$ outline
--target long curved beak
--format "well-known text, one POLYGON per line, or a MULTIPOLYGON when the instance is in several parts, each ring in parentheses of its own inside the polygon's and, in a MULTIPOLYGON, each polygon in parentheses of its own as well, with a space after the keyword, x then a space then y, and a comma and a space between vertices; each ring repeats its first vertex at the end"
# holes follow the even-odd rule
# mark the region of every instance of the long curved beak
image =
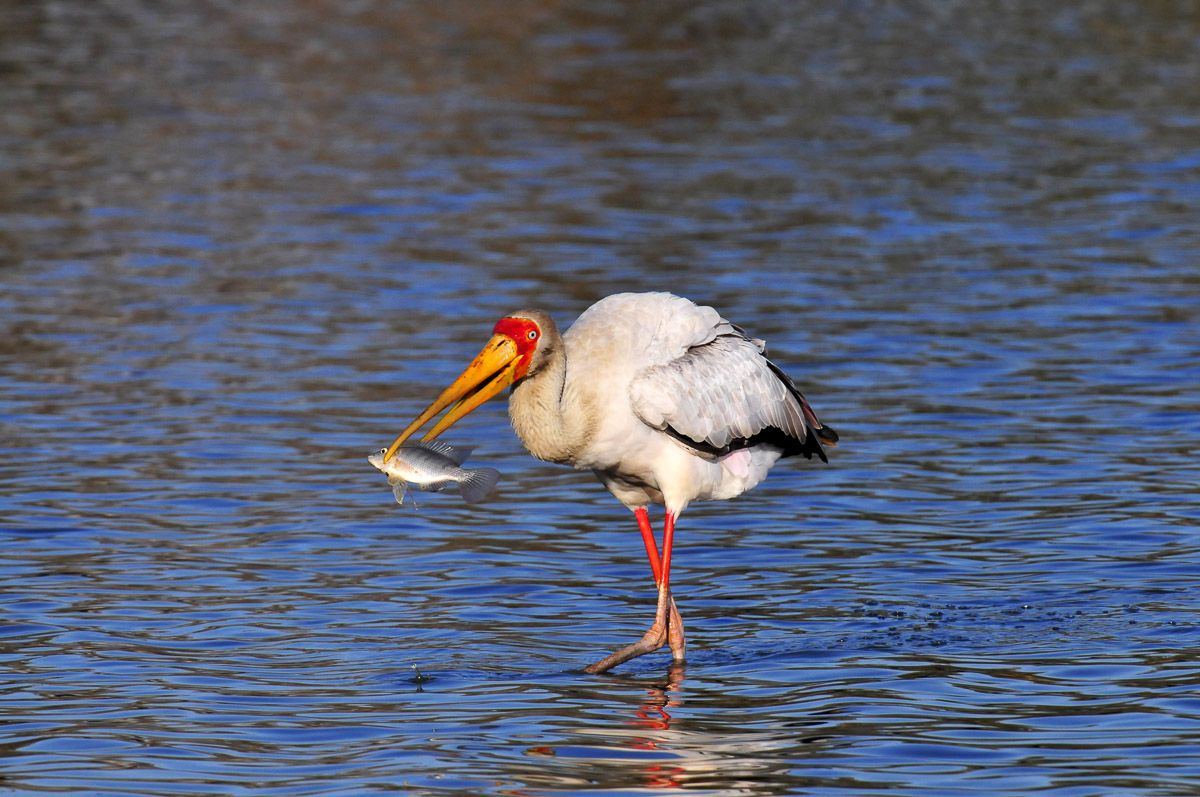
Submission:
POLYGON ((450 410, 423 436, 422 441, 432 440, 447 428, 508 386, 513 382, 520 362, 516 345, 509 336, 497 334, 493 336, 464 372, 401 433, 387 450, 384 456, 385 462, 391 458, 399 447, 418 429, 444 409, 453 404, 450 410))

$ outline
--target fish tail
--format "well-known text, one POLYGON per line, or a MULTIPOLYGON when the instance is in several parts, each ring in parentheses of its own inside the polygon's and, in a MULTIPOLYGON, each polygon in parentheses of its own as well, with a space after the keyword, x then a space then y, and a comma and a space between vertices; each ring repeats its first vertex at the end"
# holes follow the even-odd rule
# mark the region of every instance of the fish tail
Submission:
POLYGON ((464 474, 459 481, 460 492, 464 501, 470 504, 477 503, 483 500, 498 482, 501 474, 494 468, 476 468, 474 469, 464 469, 464 474))

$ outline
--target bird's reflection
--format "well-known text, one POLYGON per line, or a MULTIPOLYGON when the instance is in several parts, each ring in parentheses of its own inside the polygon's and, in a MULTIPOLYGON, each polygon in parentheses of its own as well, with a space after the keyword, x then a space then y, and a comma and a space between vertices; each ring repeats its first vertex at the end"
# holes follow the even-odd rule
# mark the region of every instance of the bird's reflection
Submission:
MULTIPOLYGON (((647 699, 635 713, 637 719, 629 722, 629 724, 655 730, 665 731, 670 729, 672 718, 667 708, 680 706, 683 702, 678 695, 672 696, 671 693, 679 691, 684 681, 685 669, 683 665, 675 664, 669 667, 664 679, 640 683, 647 693, 647 699)), ((638 737, 631 740, 632 745, 644 749, 654 749, 658 746, 656 740, 638 737)))
MULTIPOLYGON (((685 667, 674 663, 668 669, 664 677, 650 681, 627 679, 631 684, 636 684, 646 691, 646 699, 634 714, 635 719, 627 721, 628 725, 644 729, 653 733, 633 735, 623 743, 638 750, 657 750, 660 744, 671 741, 672 714, 667 710, 677 708, 683 704, 680 693, 685 674, 685 667)), ((687 775, 684 767, 673 765, 651 764, 642 769, 645 788, 682 788, 682 779, 687 775)))
MULTIPOLYGON (((525 751, 539 762, 534 766, 537 782, 576 783, 584 780, 606 790, 660 792, 668 789, 695 790, 709 785, 721 793, 752 793, 774 773, 784 773, 790 765, 787 751, 819 737, 797 731, 803 722, 776 719, 762 722, 743 713, 748 704, 742 696, 726 696, 721 682, 695 676, 687 687, 685 666, 674 664, 657 675, 645 677, 607 674, 593 682, 572 681, 567 695, 578 704, 597 707, 580 721, 572 721, 559 743, 543 744, 525 751), (558 759, 549 767, 546 759, 558 759)), ((814 727, 826 724, 825 719, 813 718, 814 727)))

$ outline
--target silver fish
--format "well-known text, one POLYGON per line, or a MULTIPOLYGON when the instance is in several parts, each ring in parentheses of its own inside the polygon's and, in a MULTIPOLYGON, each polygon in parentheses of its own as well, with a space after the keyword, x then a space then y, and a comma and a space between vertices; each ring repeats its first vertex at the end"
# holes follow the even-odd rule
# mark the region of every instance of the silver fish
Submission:
MULTIPOLYGON (((492 468, 465 468, 460 467, 472 448, 456 449, 445 443, 436 441, 401 446, 389 460, 384 461, 385 449, 368 457, 368 461, 387 476, 398 503, 403 505, 408 483, 423 491, 437 492, 457 483, 464 502, 476 503, 484 499, 499 480, 500 473, 492 468)), ((415 509, 417 505, 413 496, 412 502, 415 509)))

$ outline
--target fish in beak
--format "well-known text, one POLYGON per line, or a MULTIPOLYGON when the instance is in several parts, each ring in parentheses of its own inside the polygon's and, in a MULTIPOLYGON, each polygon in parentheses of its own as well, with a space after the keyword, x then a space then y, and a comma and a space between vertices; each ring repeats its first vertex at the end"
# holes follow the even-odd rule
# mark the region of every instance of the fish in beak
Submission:
POLYGON ((497 326, 495 333, 479 354, 457 379, 449 386, 402 432, 385 452, 383 459, 388 461, 400 446, 416 431, 445 408, 451 408, 424 436, 421 441, 430 441, 463 417, 523 376, 528 367, 531 351, 522 351, 528 347, 519 345, 517 341, 531 341, 537 338, 516 337, 508 332, 500 331, 503 323, 518 319, 503 319, 497 326))

